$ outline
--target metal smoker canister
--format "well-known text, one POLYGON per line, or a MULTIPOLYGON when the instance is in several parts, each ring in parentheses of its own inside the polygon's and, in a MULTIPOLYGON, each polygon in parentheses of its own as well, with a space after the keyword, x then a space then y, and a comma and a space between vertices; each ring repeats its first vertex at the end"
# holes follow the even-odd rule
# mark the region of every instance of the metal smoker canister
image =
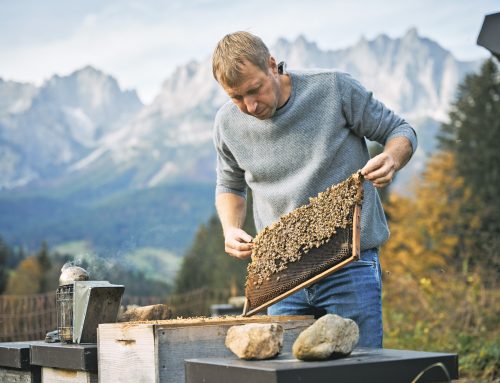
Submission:
POLYGON ((74 281, 85 281, 89 279, 89 275, 86 270, 80 267, 65 264, 61 269, 62 273, 59 279, 59 286, 56 292, 57 324, 59 337, 61 342, 72 343, 73 339, 73 307, 74 285, 74 281))

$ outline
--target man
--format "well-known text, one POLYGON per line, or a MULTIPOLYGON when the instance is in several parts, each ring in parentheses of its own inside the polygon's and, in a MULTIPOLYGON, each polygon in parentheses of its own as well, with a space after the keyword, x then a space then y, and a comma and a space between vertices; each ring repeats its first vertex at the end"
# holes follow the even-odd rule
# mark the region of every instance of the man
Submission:
POLYGON ((218 44, 213 53, 213 75, 232 100, 221 107, 215 119, 214 138, 217 155, 216 207, 222 224, 225 240, 225 251, 231 256, 244 259, 251 255, 252 237, 241 229, 245 219, 247 186, 252 190, 255 224, 258 231, 278 220, 280 216, 308 202, 309 197, 314 196, 328 187, 344 180, 360 168, 365 178, 361 222, 361 259, 306 289, 300 291, 270 307, 267 313, 272 315, 316 314, 333 313, 355 320, 360 328, 359 346, 382 348, 381 278, 377 249, 390 236, 381 203, 375 188, 389 185, 396 171, 404 166, 416 148, 417 143, 415 131, 402 119, 389 110, 347 74, 333 71, 282 71, 260 38, 246 32, 237 32, 226 36, 218 44), (384 152, 370 159, 365 138, 384 144, 384 152))

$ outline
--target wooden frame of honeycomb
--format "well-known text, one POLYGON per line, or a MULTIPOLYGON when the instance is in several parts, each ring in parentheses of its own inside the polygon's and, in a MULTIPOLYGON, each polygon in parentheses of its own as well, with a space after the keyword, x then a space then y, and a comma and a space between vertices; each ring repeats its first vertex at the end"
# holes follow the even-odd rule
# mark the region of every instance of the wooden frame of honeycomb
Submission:
POLYGON ((299 290, 315 283, 359 258, 360 250, 360 218, 363 195, 363 177, 359 171, 346 180, 327 189, 316 197, 310 198, 309 204, 302 206, 283 216, 275 223, 265 228, 255 237, 252 252, 252 261, 249 265, 245 290, 246 302, 243 312, 244 317, 253 315, 299 290))

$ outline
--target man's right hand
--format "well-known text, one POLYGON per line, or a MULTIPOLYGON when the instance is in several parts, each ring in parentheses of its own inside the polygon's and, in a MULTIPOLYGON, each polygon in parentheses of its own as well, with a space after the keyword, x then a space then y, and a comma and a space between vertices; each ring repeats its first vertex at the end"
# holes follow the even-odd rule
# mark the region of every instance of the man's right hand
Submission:
POLYGON ((224 232, 225 242, 225 250, 228 255, 241 259, 246 259, 251 256, 252 250, 252 237, 243 230, 237 227, 233 227, 228 229, 224 232))

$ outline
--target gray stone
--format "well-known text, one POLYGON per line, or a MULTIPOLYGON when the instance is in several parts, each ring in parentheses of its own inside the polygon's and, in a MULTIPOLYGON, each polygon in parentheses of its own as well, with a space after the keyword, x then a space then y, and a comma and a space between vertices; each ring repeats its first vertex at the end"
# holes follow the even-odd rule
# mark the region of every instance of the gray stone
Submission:
POLYGON ((353 320, 344 318, 334 314, 327 314, 319 319, 299 335, 293 345, 292 352, 297 359, 306 360, 321 360, 341 357, 349 355, 359 340, 359 329, 357 325, 353 320))
POLYGON ((153 305, 138 307, 130 307, 123 313, 119 315, 117 321, 120 322, 145 321, 152 320, 164 320, 172 318, 172 312, 170 308, 165 304, 157 304, 153 305))
POLYGON ((281 351, 283 344, 283 327, 275 323, 267 323, 263 324, 257 323, 252 323, 239 326, 233 326, 228 330, 225 342, 226 346, 241 359, 267 359, 275 357, 281 351))

